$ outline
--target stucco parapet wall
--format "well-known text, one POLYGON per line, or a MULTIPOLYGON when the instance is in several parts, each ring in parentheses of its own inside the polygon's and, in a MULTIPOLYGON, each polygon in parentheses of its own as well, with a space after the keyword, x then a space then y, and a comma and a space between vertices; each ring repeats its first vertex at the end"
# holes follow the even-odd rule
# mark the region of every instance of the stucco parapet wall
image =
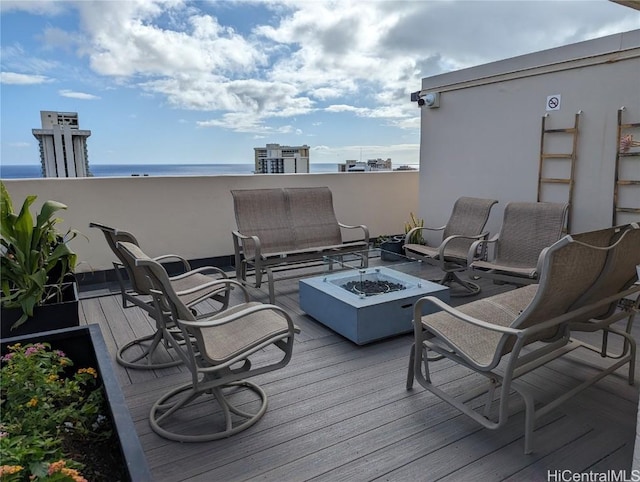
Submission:
POLYGON ((14 201, 14 208, 19 207, 27 195, 34 194, 38 197, 31 210, 35 213, 47 199, 52 199, 66 204, 68 209, 60 213, 62 231, 71 228, 79 230, 84 235, 73 240, 71 248, 79 255, 78 272, 92 272, 112 269, 113 256, 99 230, 88 228, 90 222, 98 222, 134 233, 146 253, 152 256, 174 253, 191 260, 230 256, 234 253, 231 233, 236 227, 231 189, 246 189, 327 186, 332 190, 335 210, 339 219, 346 224, 367 224, 372 236, 402 233, 410 212, 418 212, 419 170, 363 173, 329 173, 260 175, 112 177, 14 179, 3 180, 14 201))
POLYGON ((438 75, 422 79, 422 92, 433 91, 443 92, 468 88, 480 85, 559 71, 636 58, 640 57, 640 29, 536 52, 438 75))

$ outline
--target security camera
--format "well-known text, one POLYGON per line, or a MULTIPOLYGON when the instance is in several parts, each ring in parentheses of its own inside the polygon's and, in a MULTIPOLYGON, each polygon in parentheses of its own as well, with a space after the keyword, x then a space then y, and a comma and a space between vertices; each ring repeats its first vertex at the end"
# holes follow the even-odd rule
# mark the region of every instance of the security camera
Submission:
POLYGON ((440 94, 439 92, 428 92, 421 95, 418 100, 418 106, 426 106, 430 108, 439 108, 440 94))
POLYGON ((426 92, 419 91, 411 93, 411 102, 417 102, 418 106, 426 106, 430 108, 435 108, 439 107, 440 93, 438 92, 426 92))

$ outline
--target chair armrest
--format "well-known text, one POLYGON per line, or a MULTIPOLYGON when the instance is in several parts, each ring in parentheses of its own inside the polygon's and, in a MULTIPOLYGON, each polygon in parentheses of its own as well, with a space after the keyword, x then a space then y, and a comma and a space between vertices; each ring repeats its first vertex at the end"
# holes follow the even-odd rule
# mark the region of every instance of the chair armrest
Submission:
POLYGON ((254 304, 242 310, 233 313, 233 314, 213 319, 205 319, 194 321, 190 321, 180 320, 180 323, 186 326, 197 328, 203 328, 222 325, 233 322, 238 319, 257 312, 269 310, 270 311, 275 311, 283 315, 287 322, 288 328, 291 333, 295 333, 301 331, 294 324, 289 314, 282 308, 276 305, 260 303, 262 304, 254 304))
POLYGON ((494 324, 468 315, 459 311, 436 297, 430 296, 426 296, 417 300, 414 306, 414 320, 418 320, 421 324, 422 314, 422 305, 427 302, 434 304, 442 310, 461 321, 483 328, 508 335, 519 336, 524 331, 521 330, 494 324))
POLYGON ((405 235, 405 236, 404 240, 405 244, 410 244, 409 241, 411 237, 415 232, 423 230, 436 231, 443 231, 446 227, 447 226, 435 227, 421 226, 417 226, 408 231, 405 235))
POLYGON ((368 227, 365 225, 348 225, 338 222, 340 228, 351 229, 362 229, 364 233, 364 239, 368 244, 370 238, 369 233, 368 227))
POLYGON ((228 278, 228 276, 222 269, 215 267, 211 266, 199 267, 201 268, 194 269, 182 274, 170 277, 171 280, 176 280, 184 278, 198 273, 203 274, 216 274, 221 276, 224 278, 228 278))
POLYGON ((485 232, 478 235, 471 236, 461 235, 454 235, 450 236, 444 240, 440 245, 438 249, 438 255, 439 259, 444 260, 445 252, 447 245, 452 241, 456 239, 462 239, 479 240, 486 239, 489 233, 485 232))
POLYGON ((418 299, 414 305, 414 322, 422 319, 422 305, 427 302, 434 304, 442 310, 453 316, 461 321, 483 328, 509 335, 516 336, 520 338, 545 331, 558 325, 571 322, 577 318, 580 318, 598 308, 609 304, 617 300, 624 298, 640 291, 640 286, 634 286, 625 290, 601 299, 596 302, 568 312, 556 317, 523 329, 517 329, 493 324, 465 314, 452 307, 438 298, 431 296, 426 296, 418 299))
POLYGON ((490 239, 481 239, 476 241, 472 243, 469 249, 467 256, 467 266, 471 265, 472 262, 478 259, 482 259, 483 258, 489 244, 497 243, 499 236, 497 235, 490 239), (481 249, 482 256, 477 255, 479 246, 481 249))
POLYGON ((158 262, 162 264, 171 260, 182 262, 185 272, 191 271, 191 267, 188 261, 184 258, 178 255, 172 254, 168 254, 155 257, 151 259, 158 262))
POLYGON ((242 241, 248 240, 252 240, 254 243, 254 248, 255 252, 254 259, 260 259, 261 255, 261 245, 260 241, 258 237, 254 235, 248 236, 249 235, 244 235, 238 231, 232 231, 232 234, 235 241, 234 243, 234 247, 236 250, 236 255, 240 255, 240 249, 242 245, 242 241))
POLYGON ((178 296, 191 294, 202 290, 206 288, 219 286, 238 287, 242 290, 247 303, 250 299, 249 293, 244 285, 236 280, 227 278, 214 280, 192 287, 188 289, 176 292, 178 296))

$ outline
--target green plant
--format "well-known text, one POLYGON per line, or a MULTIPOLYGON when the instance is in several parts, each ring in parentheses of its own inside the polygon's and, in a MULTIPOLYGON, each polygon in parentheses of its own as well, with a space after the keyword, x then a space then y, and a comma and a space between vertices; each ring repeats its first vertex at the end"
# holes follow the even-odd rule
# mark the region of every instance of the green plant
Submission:
POLYGON ((79 234, 76 230, 69 230, 63 234, 58 231, 56 225, 62 219, 55 217, 55 213, 68 207, 56 201, 45 201, 35 220, 29 209, 38 196, 30 195, 25 199, 19 213, 14 212, 12 200, 4 184, 0 182, 0 206, 1 264, 2 278, 1 282, 2 294, 0 301, 4 308, 21 308, 23 313, 12 328, 19 326, 32 316, 34 307, 48 302, 61 300, 61 286, 68 274, 73 272, 78 257, 66 244, 79 234))
POLYGON ((44 480, 55 481, 85 481, 78 471, 84 467, 65 454, 65 447, 72 439, 93 440, 103 440, 111 435, 103 413, 104 402, 102 389, 96 386, 97 371, 93 368, 82 368, 70 373, 73 362, 59 350, 51 350, 49 343, 23 345, 16 344, 9 347, 9 352, 2 357, 0 392, 0 449, 3 464, 0 468, 0 481, 44 480))
MULTIPOLYGON (((405 235, 414 228, 419 227, 424 227, 424 220, 415 216, 413 212, 411 212, 409 221, 405 223, 405 235)), ((409 239, 409 243, 414 244, 426 244, 421 230, 418 230, 411 234, 409 239)))

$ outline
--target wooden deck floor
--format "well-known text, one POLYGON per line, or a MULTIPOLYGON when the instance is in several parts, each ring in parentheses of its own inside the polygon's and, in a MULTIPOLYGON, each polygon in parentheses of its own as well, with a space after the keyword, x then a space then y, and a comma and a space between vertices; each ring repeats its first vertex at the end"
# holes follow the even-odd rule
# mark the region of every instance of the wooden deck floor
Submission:
MULTIPOLYGON (((165 391, 189 380, 189 373, 182 367, 151 371, 125 369, 113 362, 154 477, 158 481, 230 481, 253 480, 280 481, 363 481, 374 480, 407 481, 449 480, 454 481, 547 480, 548 471, 597 472, 631 469, 639 391, 625 382, 624 374, 609 376, 543 418, 536 425, 534 454, 523 455, 523 405, 514 397, 513 414, 504 428, 488 431, 417 385, 411 392, 404 389, 411 338, 410 334, 359 347, 305 315, 298 306, 297 280, 277 283, 277 303, 289 310, 300 329, 291 363, 283 369, 254 378, 269 394, 269 407, 265 416, 253 427, 229 439, 206 443, 183 444, 163 439, 152 432, 147 419, 151 404, 165 391)), ((85 322, 99 324, 111 352, 134 336, 152 332, 148 317, 136 307, 123 310, 118 296, 92 293, 80 302, 85 322)), ((574 354, 555 361, 527 376, 527 382, 541 394, 541 400, 576 383, 594 371, 581 361, 602 362, 592 354, 574 354)), ((461 393, 481 380, 444 360, 432 377, 449 391, 461 393)), ((483 282, 483 296, 511 288, 483 282)), ((252 290, 255 299, 266 301, 265 292, 252 290)), ((457 305, 470 299, 456 298, 457 305)), ((640 331, 637 325, 634 331, 637 339, 640 331)))

